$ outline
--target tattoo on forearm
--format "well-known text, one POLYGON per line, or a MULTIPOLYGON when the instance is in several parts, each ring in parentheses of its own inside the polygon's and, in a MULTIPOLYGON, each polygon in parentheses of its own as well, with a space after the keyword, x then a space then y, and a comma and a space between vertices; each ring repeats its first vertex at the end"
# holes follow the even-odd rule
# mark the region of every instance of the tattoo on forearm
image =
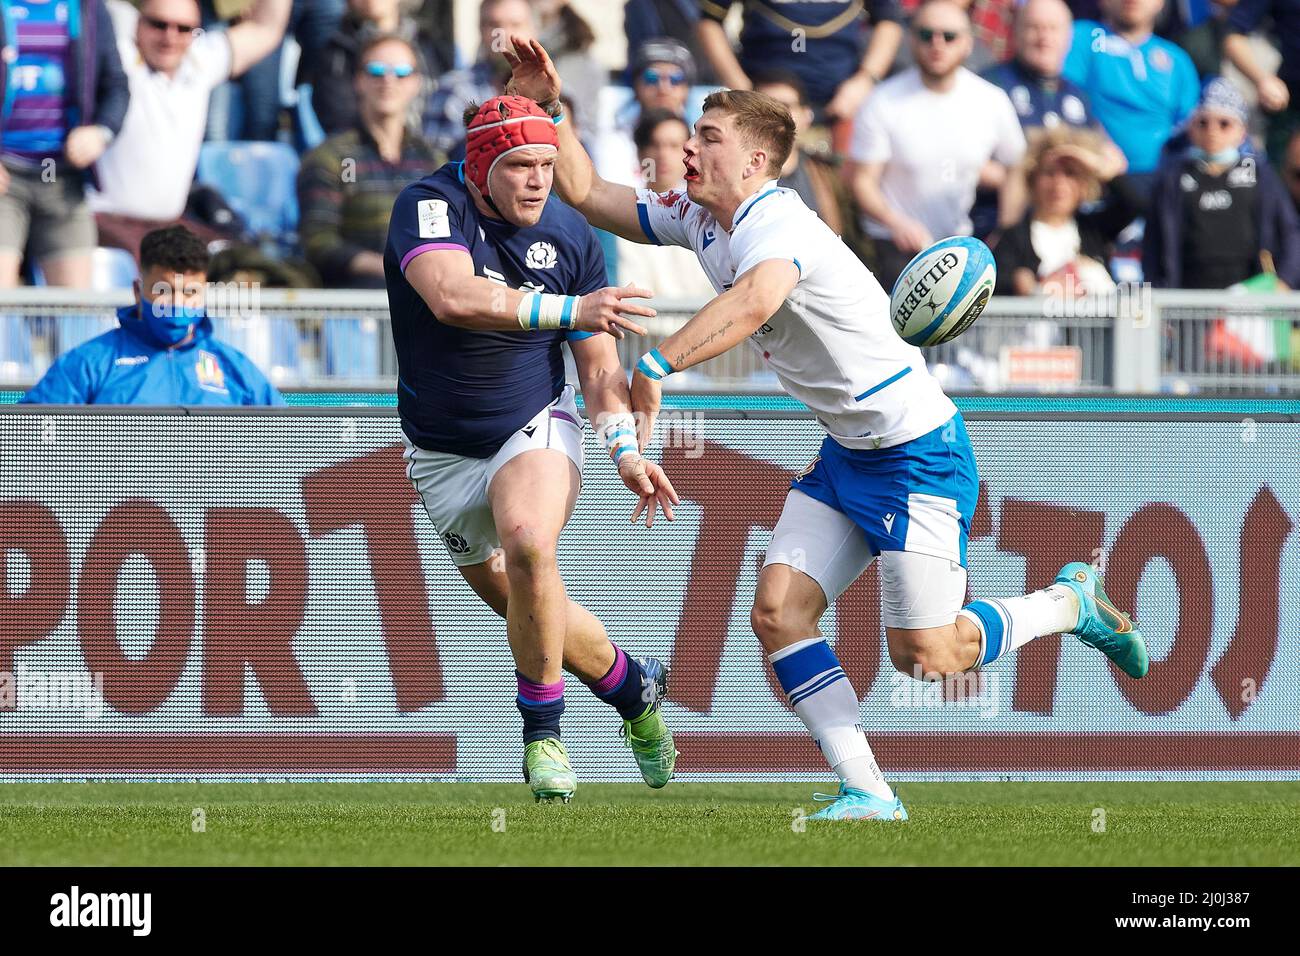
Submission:
POLYGON ((695 353, 726 333, 734 325, 734 320, 727 320, 722 326, 709 333, 705 338, 683 351, 676 354, 672 362, 675 369, 680 369, 685 367, 687 360, 695 353))

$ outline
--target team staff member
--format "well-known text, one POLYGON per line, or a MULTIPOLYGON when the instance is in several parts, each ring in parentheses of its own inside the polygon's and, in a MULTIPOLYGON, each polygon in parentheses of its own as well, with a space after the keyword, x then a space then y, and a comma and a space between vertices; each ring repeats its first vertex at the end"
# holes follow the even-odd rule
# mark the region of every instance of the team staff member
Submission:
POLYGON ((550 195, 558 140, 554 119, 522 96, 498 96, 466 112, 467 156, 403 189, 392 210, 384 262, 398 367, 399 416, 407 443, 408 473, 460 573, 486 603, 505 619, 516 672, 525 747, 524 773, 537 799, 571 798, 577 783, 559 735, 564 686, 561 666, 575 674, 624 718, 624 733, 647 784, 662 788, 671 776, 677 752, 659 711, 665 672, 660 661, 632 659, 609 641, 599 620, 566 597, 556 558, 558 538, 575 504, 581 481, 582 428, 572 388, 565 384, 562 344, 569 341, 586 404, 626 486, 641 497, 633 519, 645 511, 647 527, 658 505, 670 519, 676 496, 659 466, 638 456, 627 381, 612 335, 643 330, 623 314, 653 316, 653 309, 623 300, 650 295, 646 290, 605 288, 605 264, 598 241, 582 216, 550 195), (498 545, 504 550, 505 568, 490 559, 498 545))
POLYGON ((176 225, 146 233, 141 242, 142 277, 135 282, 136 302, 117 311, 119 327, 86 342, 61 356, 21 401, 46 404, 163 405, 284 405, 283 398, 244 354, 213 337, 213 326, 203 307, 209 257, 205 244, 185 227, 176 225))

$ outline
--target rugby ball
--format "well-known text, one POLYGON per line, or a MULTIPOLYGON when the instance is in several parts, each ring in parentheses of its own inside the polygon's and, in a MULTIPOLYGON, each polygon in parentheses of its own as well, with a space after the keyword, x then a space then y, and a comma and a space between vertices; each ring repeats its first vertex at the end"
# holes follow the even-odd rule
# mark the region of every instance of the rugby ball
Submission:
POLYGON ((996 277, 996 268, 992 253, 982 241, 972 237, 951 237, 940 241, 924 250, 911 260, 896 280, 891 293, 891 318, 896 331, 908 343, 917 346, 934 346, 952 340, 961 334, 979 317, 992 295, 996 277))

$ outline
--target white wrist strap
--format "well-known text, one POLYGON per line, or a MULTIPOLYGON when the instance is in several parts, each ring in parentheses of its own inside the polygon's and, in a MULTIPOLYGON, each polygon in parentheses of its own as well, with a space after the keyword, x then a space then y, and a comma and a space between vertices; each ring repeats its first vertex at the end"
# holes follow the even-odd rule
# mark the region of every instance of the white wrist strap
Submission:
POLYGON ((629 453, 637 454, 637 444, 635 418, 631 413, 623 412, 614 414, 603 415, 597 430, 613 461, 617 464, 622 456, 629 453))
POLYGON ((578 296, 531 292, 524 294, 517 309, 516 316, 522 329, 531 331, 536 330, 570 329, 576 324, 580 303, 578 296))

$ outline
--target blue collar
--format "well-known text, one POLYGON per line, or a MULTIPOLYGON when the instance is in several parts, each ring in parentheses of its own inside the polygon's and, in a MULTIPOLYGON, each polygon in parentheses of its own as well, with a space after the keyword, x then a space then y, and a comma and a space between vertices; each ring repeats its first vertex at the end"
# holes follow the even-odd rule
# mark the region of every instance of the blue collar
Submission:
POLYGON ((735 230, 743 219, 758 202, 779 192, 781 188, 776 185, 777 180, 769 180, 764 187, 740 204, 737 208, 737 212, 732 221, 731 232, 735 230))

